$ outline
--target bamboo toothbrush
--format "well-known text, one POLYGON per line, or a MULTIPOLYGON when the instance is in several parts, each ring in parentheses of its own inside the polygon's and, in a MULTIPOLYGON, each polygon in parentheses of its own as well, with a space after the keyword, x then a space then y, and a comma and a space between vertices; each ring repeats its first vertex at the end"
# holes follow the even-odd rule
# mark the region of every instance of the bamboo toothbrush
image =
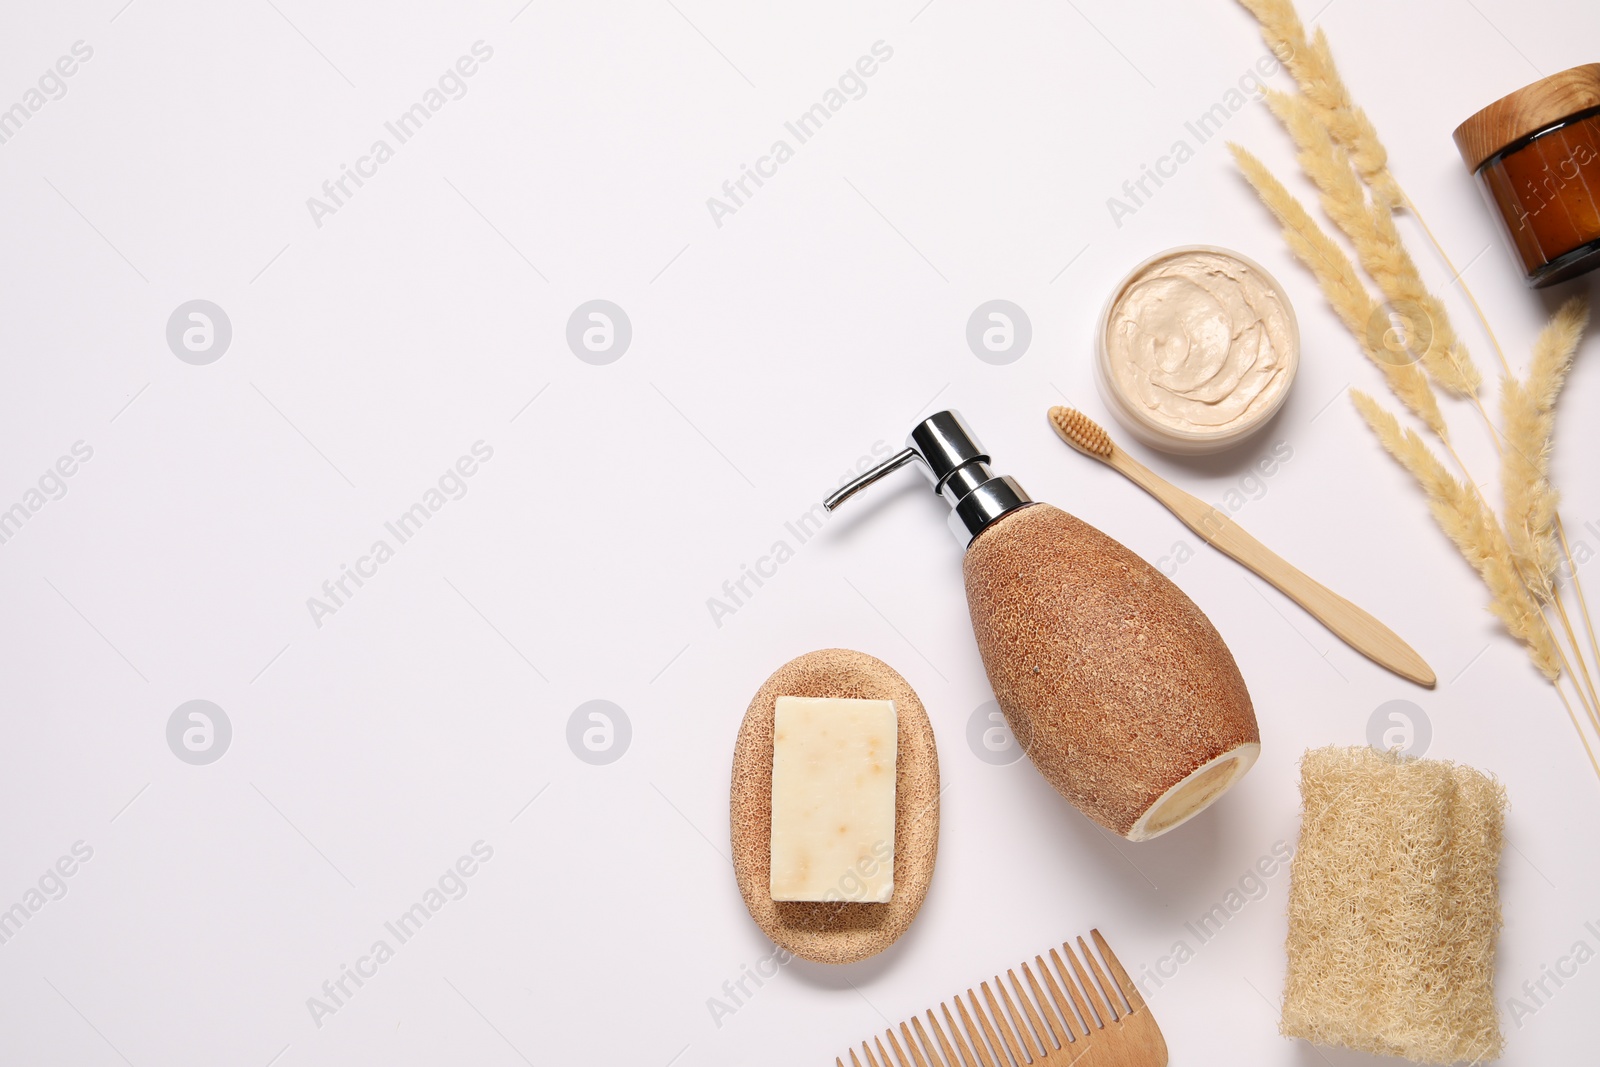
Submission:
POLYGON ((1436 674, 1415 650, 1370 614, 1320 584, 1254 539, 1221 511, 1170 484, 1119 448, 1100 426, 1076 410, 1059 406, 1049 409, 1050 422, 1058 435, 1074 448, 1116 470, 1157 499, 1201 538, 1287 595, 1358 652, 1396 674, 1429 688, 1436 686, 1436 674))

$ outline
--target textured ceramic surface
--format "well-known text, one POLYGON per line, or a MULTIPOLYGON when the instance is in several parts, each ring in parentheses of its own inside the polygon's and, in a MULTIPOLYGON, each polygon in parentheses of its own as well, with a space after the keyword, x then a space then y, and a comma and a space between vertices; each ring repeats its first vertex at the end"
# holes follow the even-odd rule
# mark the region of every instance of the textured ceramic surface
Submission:
POLYGON ((1124 546, 1080 520, 1050 505, 1034 504, 1008 516, 974 540, 963 562, 974 633, 995 695, 1019 741, 1051 784, 1091 819, 1126 837, 1144 813, 1175 785, 1214 758, 1260 741, 1250 697, 1229 649, 1207 617, 1176 585, 1124 546))

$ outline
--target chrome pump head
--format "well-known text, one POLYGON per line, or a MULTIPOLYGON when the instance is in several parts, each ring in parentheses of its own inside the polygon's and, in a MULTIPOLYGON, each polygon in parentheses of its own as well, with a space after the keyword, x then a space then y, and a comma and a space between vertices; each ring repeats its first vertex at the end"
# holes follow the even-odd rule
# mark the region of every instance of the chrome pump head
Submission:
POLYGON ((832 511, 858 491, 905 465, 917 462, 952 510, 948 520, 952 531, 964 548, 985 528, 1004 515, 1033 501, 1010 476, 996 476, 989 467, 990 459, 963 418, 952 409, 936 413, 918 424, 909 434, 905 449, 838 489, 824 501, 825 510, 832 511))

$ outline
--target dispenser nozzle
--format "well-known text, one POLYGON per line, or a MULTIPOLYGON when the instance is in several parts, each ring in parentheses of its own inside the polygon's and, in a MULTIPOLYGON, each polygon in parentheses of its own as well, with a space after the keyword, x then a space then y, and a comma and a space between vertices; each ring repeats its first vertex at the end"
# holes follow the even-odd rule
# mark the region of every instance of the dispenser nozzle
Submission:
POLYGON ((944 497, 952 510, 948 524, 964 547, 987 526, 1009 512, 1033 502, 1010 476, 995 476, 989 467, 990 459, 963 418, 952 409, 936 413, 918 424, 907 437, 906 448, 838 489, 823 501, 826 510, 832 511, 858 491, 898 469, 916 461, 932 483, 934 491, 944 497))
POLYGON ((823 505, 826 510, 831 512, 857 492, 881 478, 907 464, 921 459, 920 455, 910 446, 847 483, 824 499, 823 505))

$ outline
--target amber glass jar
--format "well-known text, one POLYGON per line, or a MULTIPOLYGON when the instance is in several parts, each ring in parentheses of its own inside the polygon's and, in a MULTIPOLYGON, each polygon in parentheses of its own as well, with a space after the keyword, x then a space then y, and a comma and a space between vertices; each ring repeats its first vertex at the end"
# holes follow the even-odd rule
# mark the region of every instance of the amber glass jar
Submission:
POLYGON ((1530 286, 1544 287, 1600 267, 1600 64, 1588 64, 1553 75, 1502 98, 1463 122, 1454 132, 1455 143, 1490 204, 1530 286))

